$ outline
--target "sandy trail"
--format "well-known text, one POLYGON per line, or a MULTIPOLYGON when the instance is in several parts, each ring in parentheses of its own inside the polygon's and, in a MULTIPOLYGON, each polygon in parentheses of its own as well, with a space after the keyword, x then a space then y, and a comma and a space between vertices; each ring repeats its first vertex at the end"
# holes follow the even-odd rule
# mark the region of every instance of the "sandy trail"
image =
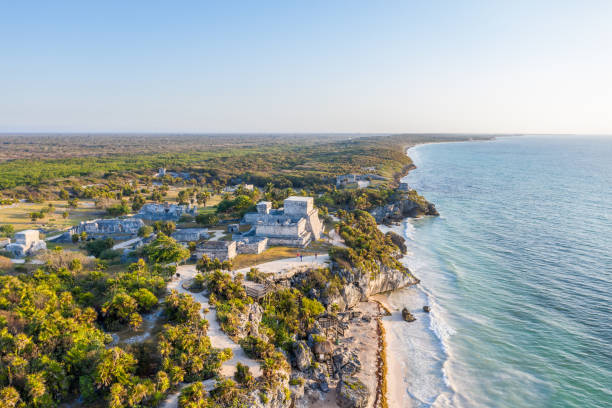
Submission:
POLYGON ((305 256, 301 259, 298 257, 282 259, 240 269, 232 272, 234 275, 238 273, 246 274, 252 267, 256 268, 261 272, 274 274, 277 278, 283 275, 312 268, 319 268, 328 266, 329 259, 329 255, 325 254, 313 256, 305 256))
MULTIPOLYGON (((229 347, 232 351, 233 355, 232 359, 224 362, 221 367, 220 374, 227 377, 233 377, 238 362, 248 366, 252 375, 255 377, 261 376, 261 368, 259 362, 248 357, 239 345, 223 332, 216 318, 216 313, 208 302, 208 298, 201 293, 192 293, 183 288, 183 284, 194 278, 197 272, 194 265, 184 265, 176 268, 181 278, 171 281, 168 285, 168 290, 175 290, 180 293, 186 293, 191 295, 202 307, 200 311, 201 316, 209 321, 209 326, 207 334, 210 338, 212 347, 223 349, 229 347), (206 308, 209 312, 205 313, 206 308)), ((169 395, 165 401, 159 406, 162 408, 176 408, 178 405, 178 400, 181 389, 190 384, 181 384, 178 391, 169 395)), ((214 389, 215 379, 203 381, 205 389, 209 391, 214 389)))
POLYGON ((212 346, 216 348, 230 348, 233 353, 233 358, 223 363, 220 371, 222 375, 231 377, 234 374, 236 365, 239 362, 245 365, 249 366, 251 373, 256 377, 261 376, 261 370, 259 362, 248 357, 239 345, 232 340, 228 335, 223 332, 216 318, 216 313, 208 302, 208 298, 201 293, 192 293, 183 288, 182 284, 190 280, 195 276, 197 272, 194 265, 184 265, 177 268, 180 278, 169 283, 167 289, 174 290, 180 293, 188 293, 198 302, 202 305, 200 312, 201 316, 207 319, 209 323, 208 336, 210 337, 212 346), (209 309, 209 313, 205 313, 205 309, 209 309))

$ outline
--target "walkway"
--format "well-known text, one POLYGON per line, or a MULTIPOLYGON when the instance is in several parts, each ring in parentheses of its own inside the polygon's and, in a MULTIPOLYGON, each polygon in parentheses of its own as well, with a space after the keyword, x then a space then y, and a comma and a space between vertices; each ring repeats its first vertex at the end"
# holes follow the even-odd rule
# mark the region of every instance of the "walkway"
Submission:
POLYGON ((182 284, 191 280, 195 276, 197 272, 194 265, 184 265, 177 268, 180 278, 169 283, 168 290, 175 290, 180 293, 188 293, 198 302, 202 305, 200 312, 201 316, 207 319, 209 323, 208 335, 210 338, 212 346, 219 349, 230 348, 233 354, 232 358, 222 364, 220 372, 222 376, 232 377, 235 372, 237 362, 249 366, 251 374, 255 377, 261 376, 261 370, 259 362, 248 357, 239 345, 232 340, 228 335, 223 332, 216 318, 216 313, 208 302, 208 298, 201 293, 192 293, 182 287, 182 284), (209 309, 209 313, 205 313, 204 309, 209 309))
POLYGON ((299 257, 290 258, 286 258, 240 269, 232 272, 234 275, 238 273, 246 274, 251 268, 256 268, 261 272, 274 274, 274 278, 287 278, 298 272, 313 268, 320 268, 327 267, 329 262, 329 255, 325 254, 315 256, 304 256, 301 261, 299 257))

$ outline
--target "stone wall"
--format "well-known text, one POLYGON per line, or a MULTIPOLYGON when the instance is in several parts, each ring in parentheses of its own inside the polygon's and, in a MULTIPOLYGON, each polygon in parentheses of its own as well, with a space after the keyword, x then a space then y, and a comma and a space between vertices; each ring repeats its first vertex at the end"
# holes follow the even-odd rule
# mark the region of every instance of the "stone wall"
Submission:
POLYGON ((255 225, 256 231, 256 236, 277 237, 297 237, 303 234, 306 230, 306 220, 301 218, 298 222, 294 223, 284 223, 286 224, 278 223, 271 223, 257 224, 255 225))
POLYGON ((311 212, 314 207, 314 201, 312 197, 307 197, 291 196, 284 200, 284 214, 291 216, 307 216, 311 212))
POLYGON ((254 238, 256 239, 246 239, 243 241, 237 241, 237 252, 240 254, 259 254, 263 252, 267 249, 269 238, 258 238, 260 239, 254 238))

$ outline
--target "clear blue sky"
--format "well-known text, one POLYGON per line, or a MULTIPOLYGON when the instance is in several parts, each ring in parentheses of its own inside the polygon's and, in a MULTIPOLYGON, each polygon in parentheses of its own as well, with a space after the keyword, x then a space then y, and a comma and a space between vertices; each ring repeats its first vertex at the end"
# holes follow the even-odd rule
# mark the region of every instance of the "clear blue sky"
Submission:
POLYGON ((612 133, 612 1, 562 0, 501 1, 496 0, 414 1, 221 1, 217 2, 189 1, 0 1, 0 131, 289 132, 545 132, 612 133))

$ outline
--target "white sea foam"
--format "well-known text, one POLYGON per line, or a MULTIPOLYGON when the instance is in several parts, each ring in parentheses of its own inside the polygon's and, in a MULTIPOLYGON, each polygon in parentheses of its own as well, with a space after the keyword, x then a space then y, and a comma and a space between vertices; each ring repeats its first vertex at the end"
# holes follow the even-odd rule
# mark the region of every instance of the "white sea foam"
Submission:
MULTIPOLYGON (((385 318, 384 323, 386 328, 389 357, 389 387, 391 407, 440 407, 451 406, 445 402, 450 401, 453 393, 451 384, 444 372, 444 366, 448 356, 445 340, 454 334, 454 330, 444 321, 441 311, 433 296, 424 285, 420 284, 415 287, 406 288, 389 294, 384 298, 393 311, 392 316, 385 318), (401 310, 406 306, 417 318, 416 322, 406 324, 401 317, 401 310), (432 309, 430 313, 425 313, 421 308, 428 304, 432 309)), ((414 256, 412 253, 401 260, 419 277, 419 272, 430 268, 426 260, 414 256)), ((414 226, 410 220, 403 224, 404 235, 410 240, 415 231, 414 226)), ((415 244, 408 242, 409 251, 417 248, 409 248, 415 244)), ((402 229, 396 227, 396 232, 400 233, 402 229)))

